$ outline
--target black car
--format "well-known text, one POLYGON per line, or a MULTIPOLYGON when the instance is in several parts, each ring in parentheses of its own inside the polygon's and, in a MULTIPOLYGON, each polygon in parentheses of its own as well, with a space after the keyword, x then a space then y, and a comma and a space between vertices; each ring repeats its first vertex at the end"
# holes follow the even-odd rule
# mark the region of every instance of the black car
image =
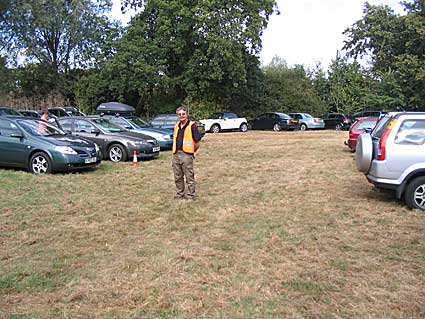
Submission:
POLYGON ((75 170, 89 168, 98 166, 101 162, 101 153, 99 147, 94 143, 86 139, 68 135, 58 128, 43 120, 20 116, 10 116, 0 115, 0 165, 13 167, 24 168, 36 174, 44 174, 59 171, 75 170))
POLYGON ((379 118, 384 115, 388 113, 387 111, 371 110, 362 110, 352 114, 351 118, 355 121, 359 118, 366 117, 375 117, 379 118))
POLYGON ((114 162, 125 161, 131 157, 136 150, 138 159, 146 159, 159 157, 160 147, 157 141, 152 137, 139 133, 128 131, 104 118, 93 116, 91 117, 64 117, 59 119, 59 123, 65 131, 77 136, 81 136, 95 142, 100 148, 105 159, 109 159, 114 162))
POLYGON ((354 122, 352 118, 348 115, 341 113, 326 113, 319 116, 322 118, 325 123, 325 129, 345 130, 349 130, 349 129, 354 122))
MULTIPOLYGON (((160 114, 158 115, 157 115, 151 119, 150 124, 155 128, 167 129, 171 132, 173 132, 174 127, 178 120, 177 114, 160 114)), ((205 134, 205 125, 203 124, 197 119, 192 115, 189 115, 188 118, 190 121, 194 121, 197 125, 198 131, 202 138, 205 134)))
POLYGON ((80 111, 75 107, 65 106, 67 107, 49 107, 48 109, 49 115, 52 114, 57 117, 61 117, 78 116, 85 116, 85 114, 80 111))
POLYGON ((0 106, 0 115, 18 115, 16 116, 23 115, 21 114, 16 110, 10 107, 4 106, 0 106))
POLYGON ((37 119, 41 118, 41 113, 35 110, 23 110, 21 109, 17 111, 24 116, 29 117, 35 118, 37 119))
POLYGON ((262 114, 258 116, 254 119, 249 121, 249 125, 251 129, 256 130, 268 130, 270 129, 275 131, 288 130, 294 130, 299 129, 299 122, 288 115, 284 113, 276 112, 268 112, 262 114))

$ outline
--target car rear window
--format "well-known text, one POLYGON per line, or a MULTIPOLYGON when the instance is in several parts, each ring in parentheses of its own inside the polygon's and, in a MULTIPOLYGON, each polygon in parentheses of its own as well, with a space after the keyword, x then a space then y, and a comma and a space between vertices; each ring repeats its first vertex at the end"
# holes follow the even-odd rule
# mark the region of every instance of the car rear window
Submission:
POLYGON ((360 121, 360 122, 356 127, 357 130, 362 130, 374 127, 377 121, 376 119, 372 120, 368 120, 360 121))
POLYGON ((424 144, 425 140, 425 120, 417 120, 411 119, 413 120, 405 120, 401 125, 398 131, 394 142, 397 144, 402 144, 406 145, 410 144, 413 145, 420 145, 424 144))
POLYGON ((372 137, 380 139, 379 138, 381 137, 392 118, 391 116, 385 116, 381 118, 376 125, 375 128, 372 133, 372 137))

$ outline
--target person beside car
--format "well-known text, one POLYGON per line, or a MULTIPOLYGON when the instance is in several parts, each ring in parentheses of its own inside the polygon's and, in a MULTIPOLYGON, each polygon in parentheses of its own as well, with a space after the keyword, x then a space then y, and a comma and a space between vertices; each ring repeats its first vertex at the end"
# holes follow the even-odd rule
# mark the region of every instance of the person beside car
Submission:
POLYGON ((48 108, 47 106, 43 106, 41 109, 42 113, 41 118, 42 121, 39 122, 39 125, 38 130, 40 134, 44 134, 47 132, 47 128, 43 121, 48 122, 49 118, 48 113, 48 108))
POLYGON ((173 143, 172 150, 173 155, 172 164, 174 176, 177 192, 175 196, 176 199, 183 199, 194 200, 196 195, 195 188, 194 160, 197 150, 199 149, 201 137, 196 124, 194 121, 189 121, 187 111, 184 107, 179 107, 176 111, 178 118, 178 120, 174 127, 173 143), (185 195, 185 179, 186 177, 187 192, 185 195))

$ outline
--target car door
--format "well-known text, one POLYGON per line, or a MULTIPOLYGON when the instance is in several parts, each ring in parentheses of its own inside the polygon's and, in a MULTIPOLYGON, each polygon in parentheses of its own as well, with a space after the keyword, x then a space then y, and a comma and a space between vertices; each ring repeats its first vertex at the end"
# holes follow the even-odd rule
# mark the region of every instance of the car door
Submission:
POLYGON ((260 115, 253 120, 253 128, 256 129, 263 129, 263 121, 265 120, 266 114, 262 114, 260 115))
POLYGON ((5 119, 0 119, 0 163, 4 164, 20 166, 25 167, 29 152, 29 147, 22 131, 16 124, 9 120, 5 119))
POLYGON ((73 131, 73 135, 83 137, 88 139, 96 143, 100 148, 103 154, 107 154, 108 139, 105 138, 105 134, 96 126, 87 120, 81 119, 74 119, 73 131))

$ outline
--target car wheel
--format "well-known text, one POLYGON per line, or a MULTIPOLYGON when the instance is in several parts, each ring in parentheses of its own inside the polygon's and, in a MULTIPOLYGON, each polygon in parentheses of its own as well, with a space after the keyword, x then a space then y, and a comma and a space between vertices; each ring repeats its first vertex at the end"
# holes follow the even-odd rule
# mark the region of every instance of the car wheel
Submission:
POLYGON ((280 125, 277 123, 275 123, 273 127, 273 130, 276 131, 280 131, 281 129, 280 125))
POLYGON ((372 161, 373 147, 371 135, 367 133, 362 133, 364 134, 359 135, 357 142, 356 149, 356 165, 357 169, 361 172, 366 173, 368 172, 372 161))
POLYGON ((114 144, 110 146, 108 151, 109 159, 113 162, 118 162, 125 161, 127 160, 127 156, 124 147, 119 144, 114 144))
POLYGON ((342 129, 342 125, 338 123, 337 125, 336 123, 335 129, 336 131, 340 131, 342 129))
POLYGON ((246 132, 248 129, 248 127, 246 123, 242 123, 240 126, 240 128, 239 128, 241 132, 246 132))
POLYGON ((29 171, 35 174, 48 174, 52 172, 52 165, 51 161, 49 157, 46 153, 41 152, 37 152, 31 156, 29 163, 29 171))
POLYGON ((213 124, 210 129, 212 133, 219 133, 220 131, 220 126, 217 124, 213 124))
POLYGON ((302 131, 306 131, 307 129, 307 125, 303 123, 300 125, 300 130, 302 131))
POLYGON ((411 208, 416 209, 425 210, 425 176, 421 176, 414 179, 409 183, 405 191, 404 196, 405 201, 407 205, 411 208))

